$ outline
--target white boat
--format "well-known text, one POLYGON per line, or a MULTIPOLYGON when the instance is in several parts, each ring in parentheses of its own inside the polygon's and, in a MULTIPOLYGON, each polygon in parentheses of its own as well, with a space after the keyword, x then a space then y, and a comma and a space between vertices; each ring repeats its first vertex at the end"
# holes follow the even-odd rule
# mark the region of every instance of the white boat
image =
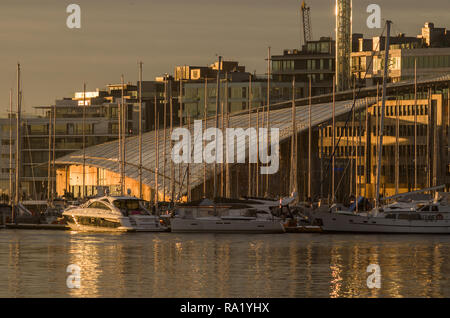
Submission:
POLYGON ((223 200, 215 203, 207 199, 198 202, 185 204, 176 207, 174 217, 170 220, 172 232, 234 233, 284 233, 285 229, 282 223, 282 219, 274 216, 270 212, 271 208, 277 206, 277 201, 256 200, 252 199, 242 200, 223 200))
POLYGON ((314 224, 321 226, 324 232, 382 233, 428 234, 450 234, 450 206, 441 201, 413 201, 408 203, 400 202, 396 202, 379 209, 375 209, 366 213, 357 213, 332 209, 328 212, 318 212, 314 214, 314 224))
POLYGON ((36 219, 39 224, 55 224, 59 223, 59 219, 63 211, 63 202, 59 201, 54 201, 49 205, 48 201, 40 200, 28 200, 20 202, 36 219))
POLYGON ((144 207, 142 200, 134 197, 123 196, 125 197, 104 196, 99 198, 94 198, 79 206, 66 209, 62 214, 69 227, 74 230, 83 231, 107 231, 138 232, 145 231, 152 232, 160 232, 168 230, 167 226, 161 224, 159 216, 153 215, 144 207))

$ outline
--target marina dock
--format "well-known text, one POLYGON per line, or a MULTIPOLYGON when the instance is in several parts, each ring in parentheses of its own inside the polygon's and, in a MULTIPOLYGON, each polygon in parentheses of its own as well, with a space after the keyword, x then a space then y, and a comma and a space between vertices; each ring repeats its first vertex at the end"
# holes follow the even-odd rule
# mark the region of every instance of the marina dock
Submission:
POLYGON ((71 228, 66 225, 62 224, 31 224, 19 223, 17 224, 9 223, 5 225, 6 230, 7 229, 19 229, 40 230, 68 230, 71 228))

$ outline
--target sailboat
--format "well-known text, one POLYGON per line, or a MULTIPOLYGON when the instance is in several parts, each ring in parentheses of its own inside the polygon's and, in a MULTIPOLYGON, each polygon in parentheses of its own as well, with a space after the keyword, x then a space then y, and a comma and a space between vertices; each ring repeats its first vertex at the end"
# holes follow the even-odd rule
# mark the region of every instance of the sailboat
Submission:
MULTIPOLYGON (((347 211, 338 210, 327 212, 319 212, 314 215, 314 223, 320 226, 324 232, 345 232, 368 233, 394 233, 417 234, 450 234, 450 205, 444 200, 437 195, 434 200, 412 200, 408 202, 397 201, 374 209, 369 212, 356 213, 347 211)), ((436 190, 442 187, 423 189, 422 192, 436 190)), ((404 193, 403 196, 409 195, 409 193, 404 193)))

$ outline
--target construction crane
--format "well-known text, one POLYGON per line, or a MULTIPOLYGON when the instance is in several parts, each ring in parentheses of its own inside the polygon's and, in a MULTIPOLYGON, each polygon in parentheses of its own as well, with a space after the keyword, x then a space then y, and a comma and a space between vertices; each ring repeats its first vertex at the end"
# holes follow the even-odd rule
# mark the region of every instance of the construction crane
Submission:
POLYGON ((310 13, 310 7, 306 5, 305 1, 303 1, 301 7, 302 16, 303 22, 303 27, 304 43, 305 45, 308 41, 312 41, 312 31, 310 13))

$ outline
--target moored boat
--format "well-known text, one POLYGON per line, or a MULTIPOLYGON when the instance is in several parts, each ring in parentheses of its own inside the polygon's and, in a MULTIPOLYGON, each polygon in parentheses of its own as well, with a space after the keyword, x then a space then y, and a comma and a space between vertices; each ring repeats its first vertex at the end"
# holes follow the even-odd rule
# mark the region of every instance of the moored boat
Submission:
POLYGON ((394 233, 417 234, 450 234, 450 206, 442 201, 412 201, 408 203, 398 202, 380 208, 376 208, 369 212, 363 213, 358 213, 335 210, 337 211, 319 212, 314 215, 314 224, 320 225, 324 232, 345 232, 368 233, 394 233))
POLYGON ((174 216, 171 220, 171 232, 178 232, 217 233, 284 233, 285 231, 282 223, 282 219, 274 216, 270 211, 276 205, 276 201, 269 201, 248 199, 232 200, 221 200, 221 202, 213 202, 207 199, 180 205, 174 210, 174 216))
POLYGON ((134 197, 124 196, 122 197, 108 196, 98 198, 94 198, 79 206, 66 209, 62 214, 69 227, 73 230, 84 231, 108 231, 131 232, 160 232, 169 230, 166 226, 162 224, 158 215, 152 215, 144 206, 142 200, 134 197))

